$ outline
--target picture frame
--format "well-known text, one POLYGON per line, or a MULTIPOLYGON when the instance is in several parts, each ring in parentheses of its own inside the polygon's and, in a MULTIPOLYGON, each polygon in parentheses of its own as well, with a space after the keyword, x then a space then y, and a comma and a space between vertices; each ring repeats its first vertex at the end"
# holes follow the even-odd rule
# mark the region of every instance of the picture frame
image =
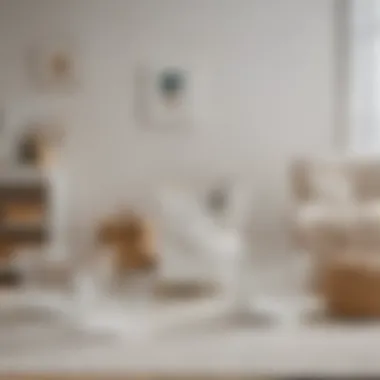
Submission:
POLYGON ((77 89, 79 84, 79 74, 80 68, 78 56, 75 48, 67 44, 57 43, 48 43, 41 46, 31 48, 28 55, 28 72, 31 83, 35 89, 43 91, 56 92, 73 91, 77 89))
POLYGON ((199 123, 203 115, 202 110, 205 103, 200 104, 204 99, 201 94, 204 94, 199 67, 193 64, 178 62, 153 62, 155 63, 138 64, 135 79, 135 105, 136 117, 139 125, 146 129, 153 131, 166 132, 180 132, 193 130, 199 123))

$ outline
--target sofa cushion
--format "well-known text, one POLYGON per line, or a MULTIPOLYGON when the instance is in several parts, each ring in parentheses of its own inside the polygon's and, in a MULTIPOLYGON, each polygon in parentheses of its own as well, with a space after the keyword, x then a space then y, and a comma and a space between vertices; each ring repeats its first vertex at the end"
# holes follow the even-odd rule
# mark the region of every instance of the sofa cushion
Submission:
POLYGON ((343 203, 350 204, 354 199, 354 195, 352 183, 346 171, 340 164, 336 163, 327 164, 325 163, 316 163, 311 166, 310 175, 310 181, 312 194, 311 195, 313 199, 321 202, 331 204, 334 208, 343 203))

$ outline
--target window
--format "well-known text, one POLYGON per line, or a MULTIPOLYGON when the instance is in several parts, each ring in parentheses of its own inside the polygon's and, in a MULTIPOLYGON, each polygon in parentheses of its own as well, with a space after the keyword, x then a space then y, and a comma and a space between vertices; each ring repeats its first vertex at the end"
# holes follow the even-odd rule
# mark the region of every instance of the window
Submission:
POLYGON ((358 153, 380 153, 380 0, 351 0, 351 6, 349 19, 350 29, 350 113, 350 145, 353 150, 358 153))

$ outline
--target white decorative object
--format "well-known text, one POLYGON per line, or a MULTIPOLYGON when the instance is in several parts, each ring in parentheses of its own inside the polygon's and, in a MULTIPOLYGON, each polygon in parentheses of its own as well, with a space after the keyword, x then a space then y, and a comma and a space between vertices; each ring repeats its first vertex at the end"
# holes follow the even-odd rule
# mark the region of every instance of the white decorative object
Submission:
POLYGON ((67 171, 61 159, 62 150, 64 141, 64 130, 62 126, 54 120, 47 119, 40 122, 31 124, 29 129, 39 137, 41 146, 41 169, 49 182, 52 196, 49 199, 49 203, 50 217, 49 221, 50 235, 49 259, 56 261, 66 260, 68 257, 67 237, 68 229, 68 216, 67 212, 68 206, 68 180, 67 171))
POLYGON ((211 282, 218 284, 224 292, 230 293, 232 282, 238 277, 236 272, 239 256, 242 252, 241 238, 236 228, 226 228, 215 220, 207 207, 202 207, 199 197, 183 189, 167 188, 162 190, 159 196, 161 237, 161 249, 163 253, 160 262, 159 274, 165 279, 188 280, 211 282))
POLYGON ((49 258, 55 261, 59 261, 68 259, 67 232, 68 224, 67 226, 68 217, 67 213, 68 199, 67 173, 63 167, 59 163, 52 168, 49 168, 46 173, 50 181, 51 190, 53 195, 50 199, 50 203, 51 217, 50 221, 51 235, 51 243, 49 249, 49 258))
POLYGON ((182 307, 181 313, 170 320, 171 325, 187 327, 191 324, 205 323, 211 326, 220 323, 250 323, 254 324, 270 322, 273 318, 272 311, 264 310, 256 302, 252 306, 251 291, 247 291, 249 284, 248 277, 252 276, 250 251, 244 241, 244 226, 250 198, 244 195, 242 191, 237 191, 236 186, 232 186, 227 198, 231 198, 226 203, 228 211, 223 215, 221 224, 210 214, 206 207, 202 207, 198 197, 189 193, 171 189, 161 195, 161 205, 164 210, 162 231, 165 238, 163 242, 160 273, 163 277, 172 277, 189 276, 196 280, 206 280, 213 281, 221 287, 220 297, 195 304, 182 307), (228 222, 226 216, 230 216, 232 220, 228 222), (187 217, 182 219, 181 214, 187 217), (215 305, 214 301, 221 302, 215 305))

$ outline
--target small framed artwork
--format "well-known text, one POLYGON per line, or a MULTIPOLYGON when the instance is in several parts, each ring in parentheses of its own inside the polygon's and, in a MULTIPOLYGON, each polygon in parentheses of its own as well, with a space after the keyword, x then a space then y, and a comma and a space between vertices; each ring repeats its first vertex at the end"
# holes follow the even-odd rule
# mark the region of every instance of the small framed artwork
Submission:
POLYGON ((28 58, 29 69, 29 73, 32 84, 39 89, 58 92, 68 90, 74 90, 77 86, 79 82, 79 61, 73 49, 66 46, 50 44, 31 50, 28 58))
POLYGON ((188 66, 169 64, 163 64, 161 65, 143 65, 139 66, 137 71, 136 92, 135 94, 136 98, 137 116, 141 125, 150 129, 161 131, 168 131, 185 130, 193 127, 195 122, 196 114, 196 110, 195 99, 197 87, 195 81, 195 71, 188 66))

